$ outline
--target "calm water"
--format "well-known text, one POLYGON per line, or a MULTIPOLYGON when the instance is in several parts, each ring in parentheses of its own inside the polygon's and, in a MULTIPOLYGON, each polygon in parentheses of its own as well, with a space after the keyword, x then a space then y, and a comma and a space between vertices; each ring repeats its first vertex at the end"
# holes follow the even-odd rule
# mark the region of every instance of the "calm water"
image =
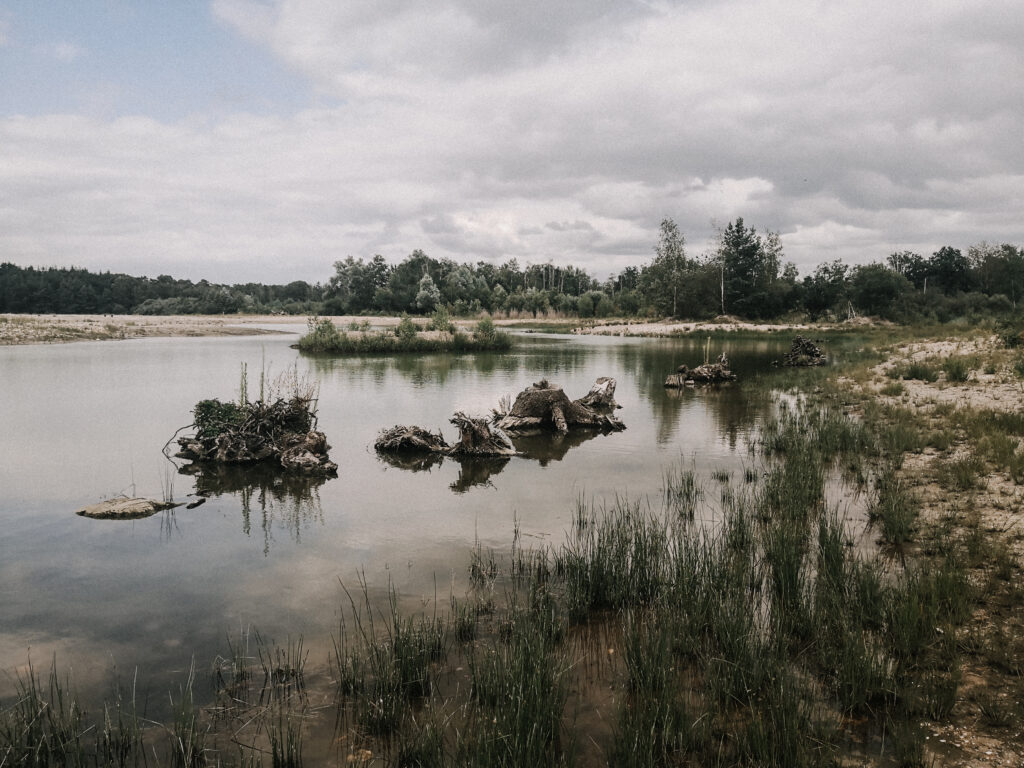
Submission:
POLYGON ((176 684, 193 659, 203 669, 247 626, 280 643, 302 634, 310 651, 310 664, 325 665, 344 597, 341 582, 355 588, 362 577, 374 592, 392 582, 408 604, 446 603, 451 588, 461 595, 473 542, 507 552, 516 522, 528 544, 558 541, 570 524, 576 500, 659 494, 664 470, 683 461, 701 472, 724 466, 738 475, 750 459, 746 440, 772 406, 768 387, 749 383, 752 376, 772 377, 768 361, 781 356, 783 340, 713 342, 712 353, 725 349, 744 383, 719 390, 665 391, 661 382, 679 363, 701 363, 704 345, 696 341, 524 335, 514 353, 502 356, 341 359, 306 358, 289 348, 292 336, 153 340, 0 348, 0 696, 10 692, 10 675, 30 658, 44 668, 55 653, 61 667, 71 667, 77 687, 105 692, 115 676, 129 680, 137 668, 141 687, 157 695, 176 684), (241 363, 248 364, 250 397, 257 394, 260 367, 274 376, 294 364, 320 384, 319 419, 340 477, 320 483, 289 483, 235 472, 215 480, 178 474, 160 452, 175 430, 191 420, 191 408, 200 398, 237 398, 241 363), (537 438, 520 445, 531 454, 501 463, 463 464, 449 459, 417 472, 378 459, 371 445, 380 428, 411 423, 456 436, 447 419, 457 409, 478 416, 542 377, 563 387, 571 399, 583 395, 598 376, 614 376, 626 432, 577 439, 537 438), (201 487, 218 491, 204 505, 134 521, 91 520, 75 516, 74 509, 122 493, 159 497, 171 482, 177 501, 201 487))

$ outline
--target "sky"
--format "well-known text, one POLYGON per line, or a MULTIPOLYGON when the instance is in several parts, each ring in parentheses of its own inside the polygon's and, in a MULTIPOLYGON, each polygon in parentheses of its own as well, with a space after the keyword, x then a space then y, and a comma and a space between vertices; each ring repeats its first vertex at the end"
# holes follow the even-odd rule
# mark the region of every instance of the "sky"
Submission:
POLYGON ((869 263, 902 249, 928 255, 945 244, 965 249, 980 242, 1024 244, 1024 8, 1018 0, 841 3, 809 0, 516 0, 175 0, 0 0, 0 262, 238 282, 326 281, 336 260, 380 254, 394 264, 416 249, 454 261, 574 264, 600 278, 651 259, 660 221, 672 217, 686 237, 692 257, 711 252, 717 231, 738 216, 759 230, 779 232, 786 256, 805 275, 821 262, 869 263))

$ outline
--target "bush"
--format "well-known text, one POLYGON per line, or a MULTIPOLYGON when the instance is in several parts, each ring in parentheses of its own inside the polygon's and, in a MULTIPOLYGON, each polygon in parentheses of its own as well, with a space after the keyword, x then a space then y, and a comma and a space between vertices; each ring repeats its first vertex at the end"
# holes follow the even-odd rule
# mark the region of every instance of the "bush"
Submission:
POLYGON ((417 326, 408 315, 403 315, 394 332, 396 337, 404 342, 408 342, 415 338, 419 330, 417 326))
POLYGON ((919 380, 931 383, 936 381, 938 377, 938 373, 936 369, 927 363, 921 362, 911 362, 904 370, 902 375, 906 379, 919 380))
POLYGON ((974 358, 970 358, 962 356, 949 356, 943 360, 942 367, 946 374, 946 381, 961 383, 967 381, 972 368, 978 361, 974 358))
POLYGON ((441 331, 450 333, 454 331, 454 326, 452 322, 451 317, 447 309, 443 306, 438 306, 432 314, 427 326, 427 330, 441 331))
POLYGON ((1024 346, 1024 327, 1018 322, 1013 322, 1007 321, 996 327, 996 334, 1001 343, 1008 348, 1016 348, 1024 346))
POLYGON ((488 317, 480 320, 477 324, 473 334, 475 339, 482 341, 492 341, 499 335, 497 329, 492 319, 488 317))
POLYGON ((300 350, 313 352, 330 350, 344 344, 344 334, 340 333, 332 321, 327 318, 310 317, 307 322, 308 333, 297 342, 300 350))

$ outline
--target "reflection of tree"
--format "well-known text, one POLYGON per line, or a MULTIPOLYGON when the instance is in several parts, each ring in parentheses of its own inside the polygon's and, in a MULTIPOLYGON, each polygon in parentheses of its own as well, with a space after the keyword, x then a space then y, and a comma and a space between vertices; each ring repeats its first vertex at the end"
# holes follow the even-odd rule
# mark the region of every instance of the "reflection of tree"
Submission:
POLYGON ((487 376, 493 375, 496 371, 516 372, 521 364, 521 359, 513 354, 483 353, 467 354, 438 353, 432 354, 361 355, 357 356, 335 357, 319 355, 309 357, 317 374, 340 375, 352 380, 366 379, 367 375, 375 381, 382 382, 389 375, 396 374, 416 384, 432 383, 445 384, 453 374, 470 371, 487 376))
POLYGON ((748 433, 770 407, 771 377, 778 372, 769 364, 786 350, 787 339, 780 337, 753 339, 711 337, 708 354, 712 359, 724 351, 729 358, 731 368, 740 379, 735 385, 692 388, 666 389, 663 384, 666 377, 684 363, 692 367, 703 362, 707 336, 653 341, 640 344, 624 345, 617 350, 622 369, 635 373, 639 394, 650 404, 656 423, 657 440, 660 445, 669 442, 675 435, 682 413, 698 399, 707 407, 721 433, 734 448, 740 434, 748 433))
POLYGON ((580 367, 588 358, 590 351, 568 340, 528 336, 516 334, 516 347, 509 353, 490 353, 458 354, 452 353, 341 356, 307 355, 317 375, 342 377, 350 381, 370 379, 380 383, 395 374, 415 384, 434 383, 444 385, 456 374, 471 372, 488 378, 498 373, 506 375, 515 374, 524 369, 541 376, 551 376, 580 367))
POLYGON ((286 474, 273 467, 228 465, 209 463, 188 465, 179 472, 194 475, 196 494, 205 497, 237 494, 241 504, 244 533, 250 536, 254 509, 258 514, 260 527, 263 533, 265 555, 269 553, 273 527, 275 523, 285 528, 296 542, 300 541, 302 528, 313 523, 323 524, 323 513, 318 489, 328 478, 286 474))

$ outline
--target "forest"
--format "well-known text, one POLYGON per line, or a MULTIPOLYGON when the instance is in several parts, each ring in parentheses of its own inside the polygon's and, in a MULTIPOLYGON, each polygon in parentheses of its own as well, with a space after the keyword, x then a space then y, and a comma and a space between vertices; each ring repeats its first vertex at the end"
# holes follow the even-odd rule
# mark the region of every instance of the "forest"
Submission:
POLYGON ((179 279, 164 275, 154 278, 70 268, 35 268, 0 262, 0 312, 76 314, 220 314, 253 313, 346 315, 371 314, 427 314, 442 306, 456 316, 476 316, 483 312, 516 317, 669 317, 706 320, 721 315, 760 320, 775 319, 839 320, 864 314, 898 322, 974 320, 1013 314, 1024 290, 1024 249, 1016 245, 979 243, 965 251, 948 245, 927 256, 908 251, 893 252, 884 261, 852 266, 837 260, 821 263, 809 274, 800 276, 794 264, 786 261, 778 233, 758 231, 738 218, 722 229, 712 251, 696 256, 689 254, 684 236, 672 219, 662 220, 651 260, 599 281, 577 266, 546 263, 520 265, 514 258, 497 265, 483 261, 471 264, 433 258, 418 249, 394 266, 378 254, 367 260, 350 256, 334 263, 334 274, 322 284, 297 280, 281 286, 249 282, 229 285, 179 279))

